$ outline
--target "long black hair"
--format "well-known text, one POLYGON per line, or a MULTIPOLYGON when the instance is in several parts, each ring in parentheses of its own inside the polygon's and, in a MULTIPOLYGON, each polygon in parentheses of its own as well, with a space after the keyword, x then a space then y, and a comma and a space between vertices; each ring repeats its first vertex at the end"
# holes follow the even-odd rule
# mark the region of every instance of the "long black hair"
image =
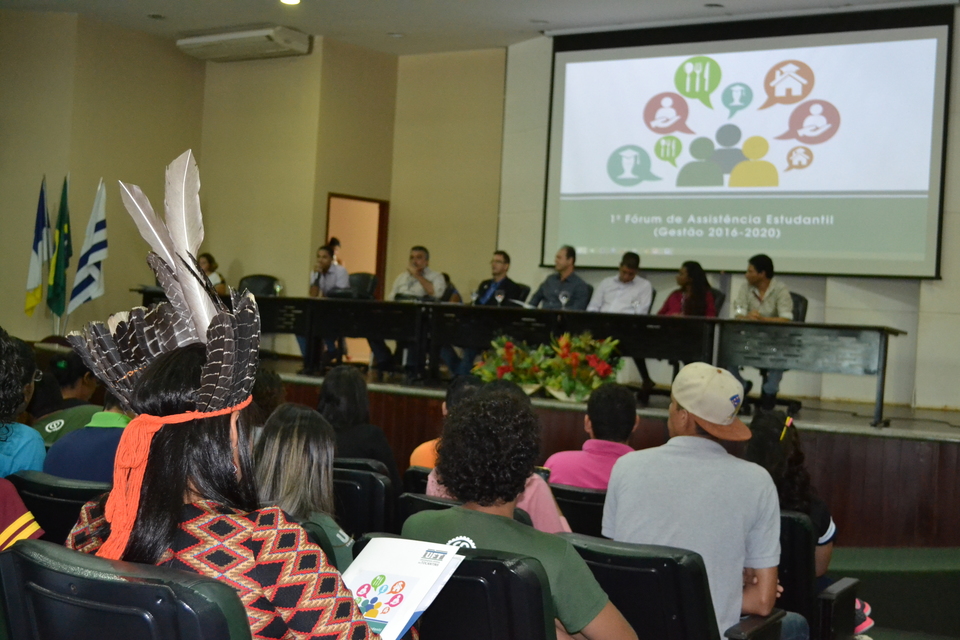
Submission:
MULTIPOLYGON (((238 422, 238 441, 235 448, 231 441, 230 414, 164 426, 154 435, 142 485, 137 518, 122 560, 154 564, 171 547, 187 496, 193 492, 204 498, 241 511, 254 511, 258 506, 255 476, 251 459, 245 412, 241 411, 238 422)), ((193 345, 161 355, 146 370, 135 386, 132 402, 135 412, 157 416, 175 415, 197 409, 196 389, 200 386, 201 370, 206 358, 205 346, 193 345)))
POLYGON ((320 397, 317 410, 338 430, 358 425, 369 423, 369 402, 366 384, 363 376, 356 368, 346 365, 341 365, 332 369, 324 378, 320 391, 320 397))
POLYGON ((787 426, 787 416, 781 411, 759 411, 754 417, 750 425, 752 437, 747 441, 744 452, 745 458, 765 468, 770 474, 777 488, 781 509, 792 510, 809 513, 811 502, 816 494, 812 486, 810 476, 805 466, 805 459, 796 427, 791 424, 787 426))
POLYGON ((23 368, 17 345, 7 335, 0 335, 0 423, 12 421, 16 418, 24 399, 23 368))
POLYGON ((693 261, 687 261, 681 266, 686 270, 689 281, 689 288, 683 306, 683 315, 688 316, 705 316, 707 308, 707 292, 711 289, 705 273, 699 262, 693 261))

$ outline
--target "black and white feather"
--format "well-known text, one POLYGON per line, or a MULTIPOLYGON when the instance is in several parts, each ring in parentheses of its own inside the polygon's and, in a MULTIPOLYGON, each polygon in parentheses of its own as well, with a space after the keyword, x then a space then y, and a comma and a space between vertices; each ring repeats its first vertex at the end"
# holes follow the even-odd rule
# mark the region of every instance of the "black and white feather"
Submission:
POLYGON ((216 411, 237 405, 250 395, 258 362, 259 336, 259 316, 255 300, 248 292, 238 294, 230 289, 232 310, 220 299, 197 263, 196 256, 203 238, 203 226, 199 200, 199 173, 191 151, 186 151, 166 169, 165 220, 160 219, 139 187, 121 182, 121 198, 142 235, 152 249, 147 260, 168 300, 150 309, 139 307, 111 317, 107 324, 94 322, 67 337, 87 365, 127 409, 131 408, 132 393, 139 375, 160 354, 193 344, 206 343, 207 357, 198 394, 198 410, 204 412, 216 411))

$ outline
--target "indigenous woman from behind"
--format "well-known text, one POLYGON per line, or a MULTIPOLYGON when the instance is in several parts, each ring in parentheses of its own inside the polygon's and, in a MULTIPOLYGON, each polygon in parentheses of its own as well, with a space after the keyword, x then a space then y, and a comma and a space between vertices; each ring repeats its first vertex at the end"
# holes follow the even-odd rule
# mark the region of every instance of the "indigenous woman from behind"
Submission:
POLYGON ((345 571, 353 559, 352 551, 353 539, 341 529, 334 519, 333 476, 333 465, 335 438, 333 427, 316 411, 305 406, 287 402, 279 406, 267 420, 254 449, 254 458, 261 505, 275 505, 300 522, 308 521, 320 527, 333 547, 336 565, 339 571, 345 571))

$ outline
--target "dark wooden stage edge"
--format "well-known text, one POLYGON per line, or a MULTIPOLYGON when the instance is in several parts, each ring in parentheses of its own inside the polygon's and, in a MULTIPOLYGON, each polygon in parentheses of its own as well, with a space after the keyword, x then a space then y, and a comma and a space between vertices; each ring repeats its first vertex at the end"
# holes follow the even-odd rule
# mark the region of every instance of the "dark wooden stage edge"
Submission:
MULTIPOLYGON (((838 529, 837 546, 880 547, 960 547, 960 442, 946 438, 924 439, 887 430, 846 428, 841 424, 805 424, 802 417, 798 420, 808 467, 814 485, 829 506, 838 529)), ((440 435, 443 391, 387 385, 370 385, 371 422, 385 431, 401 471, 407 468, 411 451, 419 444, 440 435)), ((586 438, 583 428, 584 405, 537 399, 533 402, 542 424, 541 462, 554 452, 579 448, 586 438)), ((665 409, 642 409, 640 426, 630 442, 637 449, 661 445, 667 438, 665 409)), ((318 381, 285 375, 287 401, 316 406, 318 398, 318 381)))

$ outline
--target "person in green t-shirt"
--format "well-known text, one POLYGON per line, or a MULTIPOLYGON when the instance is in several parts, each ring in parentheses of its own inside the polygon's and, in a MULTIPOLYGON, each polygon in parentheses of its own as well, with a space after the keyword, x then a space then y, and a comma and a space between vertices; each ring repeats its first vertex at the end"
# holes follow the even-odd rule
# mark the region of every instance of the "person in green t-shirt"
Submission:
POLYGON ((402 533, 404 537, 471 548, 478 548, 524 554, 539 560, 547 575, 555 609, 558 638, 568 638, 576 634, 588 640, 637 640, 636 634, 600 587, 586 564, 569 542, 555 535, 543 532, 512 520, 517 499, 533 469, 539 452, 540 425, 529 404, 504 392, 475 395, 466 400, 447 419, 438 449, 437 471, 444 485, 464 505, 441 511, 426 511, 412 516, 405 522, 402 533))
POLYGON ((303 405, 287 403, 281 405, 268 417, 254 449, 254 458, 259 497, 262 506, 277 506, 299 522, 312 522, 321 528, 332 546, 335 557, 327 560, 343 573, 352 561, 353 539, 339 527, 334 518, 333 481, 333 461, 336 441, 333 427, 320 413, 303 405))

